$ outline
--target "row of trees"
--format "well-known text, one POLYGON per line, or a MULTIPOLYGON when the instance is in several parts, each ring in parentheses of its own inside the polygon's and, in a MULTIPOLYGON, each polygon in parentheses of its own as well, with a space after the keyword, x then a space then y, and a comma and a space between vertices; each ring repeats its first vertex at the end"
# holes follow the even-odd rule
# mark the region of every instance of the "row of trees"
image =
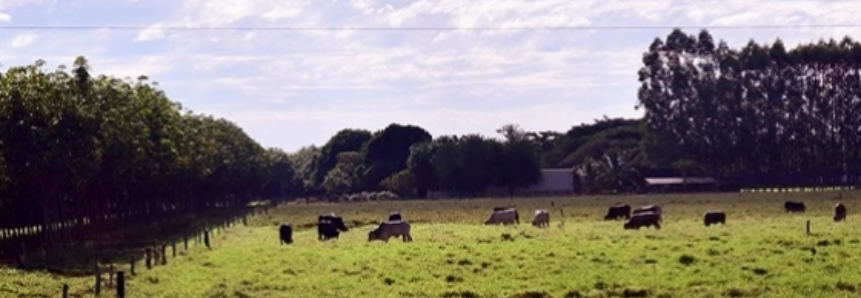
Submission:
POLYGON ((674 30, 664 40, 656 39, 644 55, 640 76, 639 107, 644 108, 648 134, 646 150, 651 159, 664 164, 684 159, 729 182, 754 186, 841 185, 858 183, 861 176, 861 56, 861 43, 848 38, 804 44, 788 51, 780 39, 770 44, 759 44, 751 40, 743 48, 733 49, 724 41, 716 42, 709 32, 704 30, 697 35, 689 35, 680 30, 674 30))
POLYGON ((134 223, 167 221, 213 208, 239 206, 260 195, 286 195, 285 190, 293 187, 295 175, 287 154, 276 149, 264 149, 230 121, 185 111, 145 77, 123 80, 106 76, 93 76, 85 58, 79 56, 71 69, 61 66, 54 70, 46 70, 44 61, 38 61, 33 65, 11 68, 0 76, 0 172, 0 232, 9 227, 40 226, 48 248, 76 240, 95 239, 134 223))

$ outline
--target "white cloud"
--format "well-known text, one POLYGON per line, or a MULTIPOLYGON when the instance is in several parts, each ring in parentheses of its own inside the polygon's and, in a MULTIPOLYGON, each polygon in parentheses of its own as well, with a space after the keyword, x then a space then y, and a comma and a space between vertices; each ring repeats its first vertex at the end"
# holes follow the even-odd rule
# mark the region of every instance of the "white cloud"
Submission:
POLYGON ((12 17, 12 16, 6 13, 0 12, 0 22, 7 22, 11 21, 12 17))
POLYGON ((32 33, 25 33, 17 35, 12 41, 10 45, 14 48, 22 48, 27 47, 33 44, 39 39, 39 35, 32 33))
POLYGON ((151 25, 147 28, 140 31, 137 35, 134 40, 136 42, 149 41, 161 39, 165 37, 164 24, 159 22, 155 24, 151 25))

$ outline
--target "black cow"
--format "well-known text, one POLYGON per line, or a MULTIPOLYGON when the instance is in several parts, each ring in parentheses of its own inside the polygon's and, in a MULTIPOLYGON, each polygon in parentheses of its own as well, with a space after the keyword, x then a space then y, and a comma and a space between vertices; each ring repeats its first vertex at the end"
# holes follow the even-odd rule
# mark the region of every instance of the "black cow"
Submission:
POLYGON ((493 210, 494 212, 501 211, 513 208, 511 207, 494 207, 493 210))
POLYGON ((835 222, 840 221, 845 221, 847 214, 847 208, 841 203, 837 203, 835 206, 835 213, 834 220, 835 222))
POLYGON ((389 218, 388 216, 388 221, 402 221, 402 215, 398 212, 394 212, 390 213, 389 218))
POLYGON ((279 233, 281 244, 292 244, 293 242, 292 236, 293 232, 292 226, 289 223, 285 223, 281 225, 279 229, 279 233))
POLYGON ((657 213, 639 213, 631 216, 631 218, 622 226, 627 230, 634 229, 638 230, 642 227, 646 227, 653 226, 657 229, 662 229, 660 224, 661 220, 661 215, 657 213))
POLYGON ((630 219, 631 207, 626 204, 617 204, 617 205, 609 207, 607 214, 604 217, 605 220, 616 220, 621 218, 630 219))
POLYGON ((726 221, 726 213, 723 211, 709 211, 704 214, 704 223, 707 227, 711 225, 720 223, 725 225, 726 221))
POLYGON ((343 220, 340 216, 335 215, 334 213, 326 214, 318 216, 318 240, 326 240, 334 238, 338 238, 341 232, 346 232, 349 230, 346 226, 343 220))
POLYGON ((804 212, 806 211, 806 207, 804 203, 803 202, 787 201, 786 201, 784 205, 785 211, 794 213, 797 212, 804 212))

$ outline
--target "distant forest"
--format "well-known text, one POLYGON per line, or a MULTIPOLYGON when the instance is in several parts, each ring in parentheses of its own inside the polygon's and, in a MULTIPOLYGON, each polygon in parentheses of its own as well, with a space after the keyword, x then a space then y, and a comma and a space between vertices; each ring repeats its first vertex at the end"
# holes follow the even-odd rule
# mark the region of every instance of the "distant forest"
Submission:
POLYGON ((603 118, 562 132, 521 130, 516 124, 501 125, 498 136, 469 135, 432 137, 428 131, 409 124, 392 124, 380 130, 343 129, 321 146, 309 146, 291 154, 276 148, 264 148, 233 122, 184 110, 144 75, 133 80, 93 74, 85 57, 76 58, 71 68, 46 69, 42 60, 32 65, 9 68, 0 77, 0 230, 35 225, 48 232, 78 226, 76 233, 46 233, 48 244, 100 235, 122 224, 157 219, 168 220, 206 210, 243 205, 256 198, 294 198, 314 196, 334 200, 349 199, 351 193, 387 191, 402 199, 422 198, 430 189, 444 189, 479 197, 489 187, 523 188, 540 180, 540 168, 574 168, 576 191, 583 194, 635 192, 643 187, 643 177, 705 175, 737 187, 858 185, 861 162, 861 44, 849 38, 814 42, 788 50, 780 40, 768 44, 750 43, 736 50, 703 30, 694 36, 675 29, 665 38, 656 38, 643 55, 643 66, 636 75, 641 83, 636 107, 645 111, 644 119, 603 118))

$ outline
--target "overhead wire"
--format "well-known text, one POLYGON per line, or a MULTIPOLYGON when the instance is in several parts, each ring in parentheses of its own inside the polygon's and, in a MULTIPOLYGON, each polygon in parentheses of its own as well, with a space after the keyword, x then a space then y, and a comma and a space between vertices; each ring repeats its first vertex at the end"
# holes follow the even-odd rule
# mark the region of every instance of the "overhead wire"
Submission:
POLYGON ((184 31, 604 31, 657 30, 688 29, 733 30, 751 29, 755 30, 770 29, 806 29, 861 28, 861 24, 764 24, 762 25, 634 25, 599 25, 553 26, 517 27, 445 27, 441 26, 419 27, 303 27, 281 26, 242 26, 220 27, 194 26, 162 26, 140 25, 6 25, 0 26, 0 30, 52 30, 59 31, 66 30, 70 31, 79 30, 115 30, 119 31, 142 30, 184 31))

